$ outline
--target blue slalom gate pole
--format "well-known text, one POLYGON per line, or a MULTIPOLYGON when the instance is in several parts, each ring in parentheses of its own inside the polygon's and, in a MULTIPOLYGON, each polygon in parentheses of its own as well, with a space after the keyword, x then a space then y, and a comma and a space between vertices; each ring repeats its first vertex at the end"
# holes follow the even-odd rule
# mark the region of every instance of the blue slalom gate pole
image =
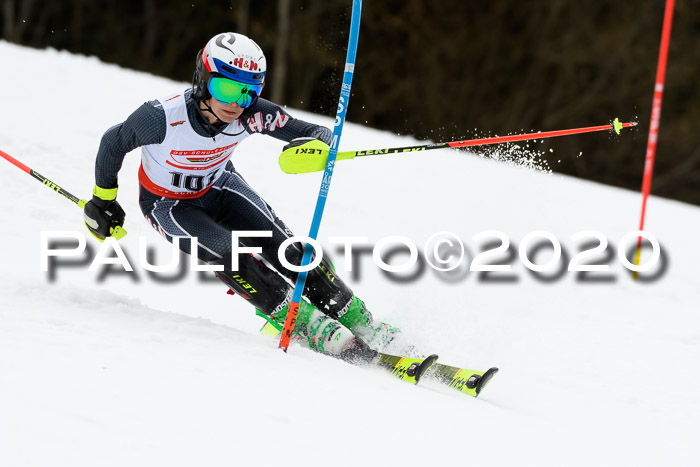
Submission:
MULTIPOLYGON (((362 0, 353 0, 352 14, 346 61, 343 80, 329 153, 308 237, 313 240, 317 239, 318 233, 323 215, 335 164, 350 96, 359 34, 362 0)), ((299 272, 280 339, 279 347, 286 353, 294 329, 308 271, 299 272)), ((308 242, 305 247, 300 267, 309 266, 314 249, 308 242)))

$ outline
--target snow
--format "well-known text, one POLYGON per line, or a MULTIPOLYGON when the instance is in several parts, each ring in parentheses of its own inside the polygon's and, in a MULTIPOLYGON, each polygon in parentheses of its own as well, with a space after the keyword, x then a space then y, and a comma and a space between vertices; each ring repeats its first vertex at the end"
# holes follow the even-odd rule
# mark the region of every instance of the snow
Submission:
MULTIPOLYGON (((346 263, 329 236, 367 236, 372 244, 390 235, 403 235, 422 248, 429 237, 439 231, 453 232, 467 245, 467 263, 485 242, 471 238, 484 230, 501 230, 513 245, 511 281, 486 280, 478 273, 461 268, 449 277, 426 268, 416 281, 398 282, 376 267, 367 253, 360 256, 360 270, 343 275, 377 317, 399 326, 419 348, 440 354, 442 362, 477 369, 499 366, 501 371, 478 399, 429 384, 414 387, 379 372, 357 368, 294 346, 287 355, 257 332, 262 323, 242 299, 228 296, 222 285, 191 274, 165 284, 149 276, 138 263, 139 241, 144 238, 162 263, 170 257, 170 247, 139 217, 136 173, 140 155, 129 154, 120 173, 119 200, 126 211, 128 236, 119 242, 137 271, 103 276, 87 270, 92 255, 79 265, 58 267, 53 278, 39 267, 41 231, 85 231, 79 209, 0 159, 0 295, 0 466, 266 465, 287 461, 290 466, 321 462, 331 465, 452 463, 502 465, 698 465, 700 428, 699 384, 700 338, 697 235, 700 230, 700 208, 654 197, 649 199, 647 229, 659 240, 668 266, 657 280, 634 282, 617 258, 617 242, 638 225, 640 194, 450 151, 382 156, 338 163, 319 238, 342 271, 346 263), (516 255, 519 242, 535 229, 551 232, 561 243, 568 261, 583 242, 569 239, 577 232, 596 229, 609 240, 611 255, 593 258, 612 266, 606 281, 584 281, 568 271, 549 281, 538 280, 516 255)), ((93 185, 94 158, 102 133, 143 102, 184 88, 188 85, 53 50, 35 50, 0 42, 0 57, 18 71, 40 62, 45 73, 0 74, 0 87, 6 90, 0 115, 0 148, 76 195, 87 197, 93 185)), ((320 182, 320 174, 286 175, 276 165, 282 142, 256 135, 243 142, 235 155, 235 166, 297 234, 307 234, 320 182)), ((351 104, 340 150, 376 148, 415 144, 415 140, 353 124, 351 104)), ((330 126, 332 119, 291 109, 292 115, 330 126)), ((546 249, 532 261, 545 263, 552 253, 546 249)), ((87 238, 93 256, 100 244, 87 238)), ((601 136, 601 152, 612 141, 601 136)))

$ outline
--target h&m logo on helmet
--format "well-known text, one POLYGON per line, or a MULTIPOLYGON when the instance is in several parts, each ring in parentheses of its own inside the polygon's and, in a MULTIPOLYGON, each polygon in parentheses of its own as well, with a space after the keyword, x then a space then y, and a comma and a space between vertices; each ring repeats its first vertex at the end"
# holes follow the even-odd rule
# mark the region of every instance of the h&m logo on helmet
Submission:
POLYGON ((252 60, 248 60, 240 57, 234 59, 232 65, 238 68, 247 69, 250 71, 258 71, 259 67, 257 63, 252 60))

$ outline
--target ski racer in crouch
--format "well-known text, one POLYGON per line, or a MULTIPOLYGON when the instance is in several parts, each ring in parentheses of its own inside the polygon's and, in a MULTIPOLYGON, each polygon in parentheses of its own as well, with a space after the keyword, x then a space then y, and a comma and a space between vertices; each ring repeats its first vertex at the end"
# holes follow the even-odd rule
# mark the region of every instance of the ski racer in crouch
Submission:
MULTIPOLYGON (((169 241, 179 236, 179 248, 190 255, 194 237, 198 238, 198 258, 206 263, 223 265, 225 270, 215 273, 231 290, 245 298, 279 331, 286 316, 292 293, 291 283, 297 275, 280 264, 277 254, 280 244, 293 234, 265 200, 260 197, 234 168, 230 158, 240 142, 255 133, 271 136, 294 145, 313 139, 329 144, 332 134, 329 129, 293 118, 278 105, 260 97, 265 82, 266 64, 264 53, 252 39, 238 33, 222 33, 213 37, 197 55, 192 88, 141 105, 124 122, 107 129, 96 156, 94 195, 84 208, 85 225, 97 238, 104 239, 125 223, 125 213, 117 201, 118 174, 126 153, 138 147, 143 148, 139 173, 141 210, 149 224, 169 241), (238 270, 231 271, 232 240, 231 231, 254 231, 272 231, 272 237, 241 237, 240 246, 261 248, 263 261, 249 254, 238 254, 238 270)), ((364 304, 336 274, 328 259, 324 258, 321 264, 309 273, 298 315, 294 334, 299 341, 306 342, 311 349, 348 360, 369 361, 377 355, 373 348, 387 342, 400 333, 397 329, 374 320, 364 304)), ((300 264, 304 245, 292 243, 285 255, 291 264, 300 264)))

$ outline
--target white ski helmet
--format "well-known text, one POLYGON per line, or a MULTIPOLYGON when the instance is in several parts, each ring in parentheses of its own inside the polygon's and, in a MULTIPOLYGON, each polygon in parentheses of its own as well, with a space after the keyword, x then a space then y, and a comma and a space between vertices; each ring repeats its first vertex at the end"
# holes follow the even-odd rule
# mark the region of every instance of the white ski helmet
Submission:
POLYGON ((194 96, 196 100, 205 100, 211 97, 209 86, 212 78, 217 77, 223 77, 241 83, 250 85, 251 100, 243 107, 248 107, 257 99, 263 86, 266 72, 266 61, 263 51, 253 40, 242 34, 227 32, 214 36, 198 54, 196 60, 196 67, 193 80, 193 84, 196 88, 194 96))

